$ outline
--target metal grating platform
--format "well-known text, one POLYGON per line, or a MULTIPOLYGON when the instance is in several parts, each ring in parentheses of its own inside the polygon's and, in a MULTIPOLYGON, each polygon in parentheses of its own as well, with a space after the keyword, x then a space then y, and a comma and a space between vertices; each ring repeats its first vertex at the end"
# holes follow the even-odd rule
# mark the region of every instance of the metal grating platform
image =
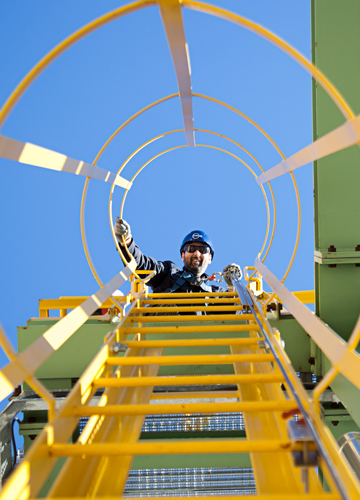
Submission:
POLYGON ((131 498, 174 497, 200 496, 241 495, 252 495, 256 494, 255 482, 252 470, 251 468, 200 468, 196 469, 192 468, 176 469, 148 469, 134 470, 130 471, 124 492, 124 497, 131 498))

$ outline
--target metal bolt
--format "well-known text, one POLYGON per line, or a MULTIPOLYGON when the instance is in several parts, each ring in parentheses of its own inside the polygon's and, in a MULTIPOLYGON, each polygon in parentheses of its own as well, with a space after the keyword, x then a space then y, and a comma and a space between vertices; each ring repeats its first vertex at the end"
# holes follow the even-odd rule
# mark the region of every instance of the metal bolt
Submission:
POLYGON ((122 344, 119 342, 113 344, 112 350, 113 354, 118 354, 120 352, 125 352, 127 350, 127 346, 126 344, 122 344))
MULTIPOLYGON (((360 246, 359 244, 355 247, 355 251, 356 251, 360 252, 360 246)), ((355 265, 356 267, 360 267, 360 263, 356 263, 355 265)))
POLYGON ((268 343, 264 340, 260 340, 259 342, 258 340, 258 348, 261 349, 269 349, 270 347, 268 343))
POLYGON ((308 359, 308 363, 311 365, 315 365, 315 357, 311 356, 313 357, 311 357, 308 359))
POLYGON ((273 303, 269 303, 267 306, 267 312, 274 311, 276 310, 276 306, 275 302, 271 302, 273 303))
POLYGON ((339 421, 331 421, 331 422, 333 426, 337 426, 339 423, 339 421))
MULTIPOLYGON (((328 248, 328 252, 336 252, 336 247, 334 245, 330 245, 328 248)), ((330 268, 334 268, 338 266, 335 264, 328 264, 329 269, 330 268)))

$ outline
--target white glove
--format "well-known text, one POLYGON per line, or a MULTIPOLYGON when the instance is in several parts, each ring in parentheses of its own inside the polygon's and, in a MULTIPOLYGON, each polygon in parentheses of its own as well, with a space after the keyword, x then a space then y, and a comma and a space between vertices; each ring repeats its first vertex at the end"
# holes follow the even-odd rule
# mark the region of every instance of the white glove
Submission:
MULTIPOLYGON (((234 272, 239 279, 241 279, 242 275, 242 273, 241 269, 239 265, 233 263, 225 267, 223 270, 224 273, 231 270, 232 271, 234 272)), ((225 274, 224 279, 225 281, 228 286, 232 286, 232 283, 231 278, 228 274, 227 277, 225 274)))
POLYGON ((125 239, 126 244, 130 243, 132 238, 130 225, 124 220, 119 217, 116 217, 116 222, 114 227, 114 231, 117 238, 120 243, 123 241, 122 238, 123 236, 125 239))

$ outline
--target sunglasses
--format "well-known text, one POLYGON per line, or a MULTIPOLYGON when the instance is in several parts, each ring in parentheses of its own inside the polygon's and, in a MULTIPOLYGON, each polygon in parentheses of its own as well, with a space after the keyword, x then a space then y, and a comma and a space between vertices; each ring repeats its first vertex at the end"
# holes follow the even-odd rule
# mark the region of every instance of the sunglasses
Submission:
POLYGON ((184 250, 190 253, 194 253, 194 252, 198 251, 202 254, 206 254, 211 252, 210 247, 209 247, 206 245, 200 245, 202 246, 197 245, 193 245, 189 244, 184 247, 184 250))

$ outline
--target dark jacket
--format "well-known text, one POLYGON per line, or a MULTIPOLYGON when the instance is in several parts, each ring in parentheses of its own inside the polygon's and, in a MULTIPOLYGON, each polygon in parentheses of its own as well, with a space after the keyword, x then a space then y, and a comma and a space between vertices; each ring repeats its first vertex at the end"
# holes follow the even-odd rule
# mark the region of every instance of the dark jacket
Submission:
MULTIPOLYGON (((184 270, 188 271, 184 266, 183 271, 171 261, 158 261, 151 257, 145 256, 133 240, 128 247, 129 252, 134 256, 137 264, 137 270, 156 270, 157 274, 147 283, 151 288, 154 293, 159 293, 170 292, 173 286, 181 276, 184 270)), ((192 293, 205 292, 200 286, 190 284, 187 280, 174 293, 192 293)), ((211 291, 220 293, 226 291, 224 288, 208 283, 211 287, 211 291)), ((130 260, 124 248, 119 245, 119 248, 127 261, 130 260)), ((204 274, 200 277, 205 277, 208 275, 204 274)), ((194 281, 197 279, 194 275, 194 281)))

